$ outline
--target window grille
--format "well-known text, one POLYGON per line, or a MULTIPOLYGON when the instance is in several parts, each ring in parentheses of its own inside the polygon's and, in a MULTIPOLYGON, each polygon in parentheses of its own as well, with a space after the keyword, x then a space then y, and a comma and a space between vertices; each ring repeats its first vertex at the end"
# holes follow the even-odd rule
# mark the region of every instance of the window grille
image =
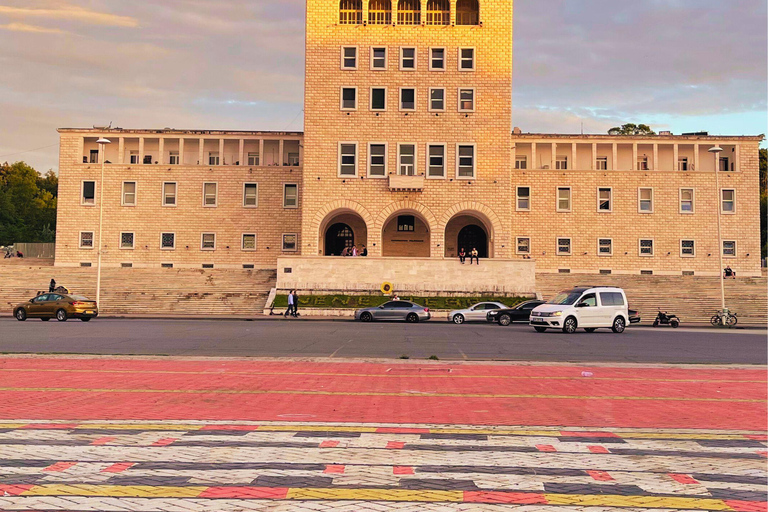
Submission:
POLYGON ((340 0, 339 19, 339 24, 345 25, 346 24, 362 24, 363 13, 362 0, 340 0))
POLYGON ((426 25, 450 25, 450 4, 449 0, 428 0, 427 5, 427 12, 426 25))
POLYGON ((398 24, 403 25, 419 25, 421 22, 421 5, 420 0, 399 0, 398 5, 398 24))
POLYGON ((369 10, 368 23, 374 25, 383 25, 392 23, 392 7, 391 0, 370 0, 369 5, 369 10))
POLYGON ((456 25, 479 25, 479 4, 477 0, 458 0, 456 10, 456 25))

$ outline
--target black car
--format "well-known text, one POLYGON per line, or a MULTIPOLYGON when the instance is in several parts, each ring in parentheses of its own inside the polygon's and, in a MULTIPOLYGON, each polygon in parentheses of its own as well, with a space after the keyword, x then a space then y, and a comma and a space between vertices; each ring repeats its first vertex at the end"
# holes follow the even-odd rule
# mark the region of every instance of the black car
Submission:
POLYGON ((637 310, 629 309, 628 312, 629 316, 630 324, 640 323, 641 322, 641 318, 638 311, 637 310))
POLYGON ((506 327, 513 322, 529 322, 531 311, 535 308, 545 303, 543 300, 531 300, 519 304, 512 308, 508 309, 492 310, 487 315, 488 322, 494 322, 506 327))

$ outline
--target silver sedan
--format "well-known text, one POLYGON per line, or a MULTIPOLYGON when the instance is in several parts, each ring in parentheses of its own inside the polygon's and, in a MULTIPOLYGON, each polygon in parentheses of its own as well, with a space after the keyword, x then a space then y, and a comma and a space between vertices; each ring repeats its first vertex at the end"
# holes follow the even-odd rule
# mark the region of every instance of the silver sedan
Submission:
POLYGON ((374 320, 403 320, 407 322, 414 323, 421 321, 429 320, 431 317, 429 309, 409 301, 394 300, 377 307, 373 307, 357 310, 355 313, 355 320, 359 320, 363 322, 370 322, 374 320))
POLYGON ((498 302, 480 302, 466 309, 450 311, 448 318, 449 320, 456 324, 462 324, 466 322, 478 321, 487 322, 487 315, 489 311, 508 308, 507 306, 498 302))

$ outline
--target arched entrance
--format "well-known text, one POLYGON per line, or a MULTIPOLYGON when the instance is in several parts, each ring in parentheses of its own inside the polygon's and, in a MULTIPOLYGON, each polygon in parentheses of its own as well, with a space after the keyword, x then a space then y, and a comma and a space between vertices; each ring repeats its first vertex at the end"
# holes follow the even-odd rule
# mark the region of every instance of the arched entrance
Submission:
POLYGON ((390 216, 383 226, 382 233, 382 257, 431 257, 431 237, 430 228, 427 222, 418 212, 409 210, 401 210, 390 216))
POLYGON ((457 245, 458 249, 464 248, 468 255, 473 248, 477 249, 479 258, 488 258, 488 244, 487 235, 484 228, 476 224, 470 224, 465 226, 459 231, 457 239, 457 245))
POLYGON ((337 256, 341 255, 345 248, 350 250, 355 243, 354 238, 354 233, 351 227, 344 223, 336 223, 327 228, 325 239, 325 256, 337 256))

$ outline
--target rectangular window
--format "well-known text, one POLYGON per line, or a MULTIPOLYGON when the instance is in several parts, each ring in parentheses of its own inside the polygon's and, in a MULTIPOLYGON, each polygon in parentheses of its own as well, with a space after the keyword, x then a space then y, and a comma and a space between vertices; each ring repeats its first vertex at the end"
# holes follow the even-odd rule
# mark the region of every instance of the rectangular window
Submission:
POLYGON ((143 164, 152 164, 152 156, 150 155, 145 155, 143 159, 143 164))
POLYGON ((139 156, 138 151, 132 150, 130 152, 130 164, 139 164, 139 156))
POLYGON ((681 240, 681 256, 686 257, 695 257, 695 240, 681 240))
POLYGON ((568 168, 568 157, 566 156, 556 156, 555 167, 556 170, 567 170, 568 168))
POLYGON ((460 88, 458 91, 458 96, 459 100, 458 109, 461 112, 473 112, 475 109, 475 105, 474 100, 475 90, 471 88, 460 88))
POLYGON ((646 171, 649 170, 648 161, 648 157, 646 156, 638 156, 637 161, 637 170, 642 170, 646 171))
POLYGON ((98 160, 99 150, 90 150, 89 157, 89 163, 94 163, 92 164, 98 163, 98 160))
POLYGON ((605 157, 597 157, 596 162, 596 170, 607 170, 608 168, 608 158, 604 156, 605 157))
POLYGON ((386 110, 386 88, 371 88, 371 102, 370 109, 375 111, 380 110, 386 110))
POLYGON ((476 146, 474 145, 457 145, 457 178, 475 178, 475 163, 476 161, 475 156, 476 146))
POLYGON ((719 160, 719 170, 722 172, 727 172, 732 170, 729 164, 729 158, 727 157, 721 157, 719 160))
POLYGON ((169 154, 169 164, 172 165, 179 165, 180 163, 180 157, 179 152, 175 151, 171 151, 169 154))
POLYGON ((684 188, 680 190, 680 213, 694 213, 694 189, 690 188, 684 188))
POLYGON ((161 233, 161 250, 175 250, 175 233, 161 233))
POLYGON ((430 111, 445 111, 445 89, 441 88, 430 88, 430 111))
POLYGON ((410 47, 400 48, 400 70, 416 70, 416 48, 410 47))
POLYGON ((173 182, 164 182, 163 185, 163 197, 162 206, 176 206, 177 202, 177 183, 173 182))
POLYGON ((416 106, 416 93, 415 89, 411 88, 400 88, 400 110, 405 111, 411 111, 415 110, 416 106))
POLYGON ((134 232, 122 232, 120 236, 120 249, 134 249, 134 232))
POLYGON ((256 250, 256 234, 243 234, 242 237, 241 249, 244 251, 252 251, 256 250))
POLYGON ((371 68, 377 70, 387 70, 387 49, 384 47, 372 47, 371 50, 371 68))
POLYGON ((387 144, 379 144, 369 143, 369 176, 382 177, 386 177, 387 165, 387 144))
POLYGON ((459 71, 475 71, 475 52, 474 48, 459 48, 459 71))
POLYGON ((94 246, 94 232, 80 232, 80 243, 79 247, 85 249, 92 249, 94 246))
POLYGON ((736 248, 736 241, 723 241, 723 257, 737 257, 736 248))
POLYGON ((517 211, 529 211, 531 204, 531 192, 530 187, 517 186, 517 194, 516 205, 517 211))
POLYGON ((735 213, 735 189, 721 189, 722 199, 721 203, 722 213, 729 214, 735 213))
POLYGON ((341 104, 340 106, 341 110, 357 110, 357 87, 341 87, 341 104))
POLYGON ((407 175, 411 176, 416 175, 415 156, 416 146, 413 144, 399 144, 398 149, 399 175, 407 175))
POLYGON ((557 212, 571 212, 571 187, 559 187, 557 190, 557 212))
POLYGON ((287 234, 283 234, 282 239, 282 248, 283 252, 296 252, 298 247, 298 235, 294 233, 289 233, 287 234))
POLYGON ((571 255, 571 238, 557 238, 557 255, 571 255))
POLYGON ((248 165, 251 166, 258 166, 259 164, 259 153, 257 152, 249 152, 247 156, 248 160, 248 165))
POLYGON ((428 177, 445 177, 445 144, 431 144, 426 147, 428 147, 428 177))
POLYGON ((612 212, 612 188, 598 188, 598 212, 612 212))
POLYGON ((249 207, 254 208, 258 206, 258 184, 254 183, 244 183, 243 204, 244 207, 249 207))
POLYGON ((356 164, 357 160, 357 143, 339 143, 339 176, 355 176, 357 173, 357 168, 356 164))
POLYGON ((220 165, 220 157, 218 152, 209 152, 209 165, 214 166, 216 166, 220 165))
POLYGON ((397 223, 397 232, 413 232, 415 229, 415 216, 411 215, 399 215, 397 223))
POLYGON ((638 209, 639 213, 653 213, 654 208, 653 203, 653 188, 638 188, 638 209))
POLYGON ((284 184, 284 195, 283 208, 298 208, 298 184, 284 184))
POLYGON ((217 207, 217 183, 204 183, 203 206, 206 207, 217 207))
POLYGON ((445 48, 430 48, 430 71, 445 71, 445 48))
POLYGON ((678 157, 677 167, 678 171, 685 171, 689 170, 688 159, 687 157, 680 157, 679 159, 678 157))
POLYGON ((216 235, 213 233, 203 233, 201 237, 201 250, 215 250, 216 244, 216 235))
POLYGON ((600 238, 602 239, 598 239, 598 256, 612 256, 612 239, 600 238))
POLYGON ((530 254, 531 249, 530 244, 530 238, 526 237, 517 238, 516 246, 517 248, 517 254, 530 254))
POLYGON ((81 204, 86 205, 95 205, 95 181, 82 181, 82 191, 81 204))
POLYGON ((526 170, 527 168, 527 156, 523 155, 517 155, 515 158, 515 169, 520 170, 526 170))
POLYGON ((654 241, 651 239, 639 239, 639 256, 654 256, 654 241))
POLYGON ((122 206, 136 206, 136 182, 123 182, 122 199, 122 206))
POLYGON ((341 58, 341 68, 347 70, 353 70, 357 69, 357 47, 342 47, 341 58))

